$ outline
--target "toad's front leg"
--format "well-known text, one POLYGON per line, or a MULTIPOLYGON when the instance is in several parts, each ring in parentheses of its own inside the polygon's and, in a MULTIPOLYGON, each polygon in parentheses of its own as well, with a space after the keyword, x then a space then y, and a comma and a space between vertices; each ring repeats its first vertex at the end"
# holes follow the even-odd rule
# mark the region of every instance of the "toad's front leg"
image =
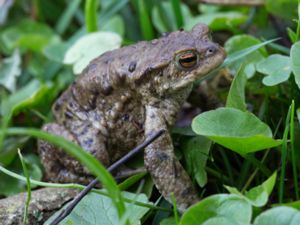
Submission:
MULTIPOLYGON (((145 165, 147 169, 150 173, 157 188, 164 197, 171 203, 171 193, 173 193, 176 199, 177 204, 179 211, 184 211, 188 207, 193 204, 199 201, 197 194, 191 180, 186 172, 176 157, 174 151, 170 134, 167 132, 155 141, 146 148, 144 158, 145 165)), ((152 132, 162 129, 167 129, 167 125, 163 116, 159 109, 152 106, 146 106, 145 136, 149 136, 152 132)))

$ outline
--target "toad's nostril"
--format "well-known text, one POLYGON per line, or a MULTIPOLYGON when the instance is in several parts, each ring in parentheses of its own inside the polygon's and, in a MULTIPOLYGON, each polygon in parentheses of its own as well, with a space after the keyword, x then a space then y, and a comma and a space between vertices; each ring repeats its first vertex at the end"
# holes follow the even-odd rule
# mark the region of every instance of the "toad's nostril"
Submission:
POLYGON ((209 55, 214 54, 217 50, 217 46, 213 45, 211 46, 209 46, 206 51, 206 54, 209 55))

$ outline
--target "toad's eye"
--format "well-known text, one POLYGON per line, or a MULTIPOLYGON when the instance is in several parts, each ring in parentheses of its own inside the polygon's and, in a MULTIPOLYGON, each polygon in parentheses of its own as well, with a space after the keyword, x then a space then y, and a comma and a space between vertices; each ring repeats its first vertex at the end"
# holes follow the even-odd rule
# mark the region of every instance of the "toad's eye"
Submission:
POLYGON ((194 67, 198 62, 198 56, 196 52, 194 51, 188 51, 177 55, 176 58, 176 62, 179 67, 184 69, 188 69, 194 67))

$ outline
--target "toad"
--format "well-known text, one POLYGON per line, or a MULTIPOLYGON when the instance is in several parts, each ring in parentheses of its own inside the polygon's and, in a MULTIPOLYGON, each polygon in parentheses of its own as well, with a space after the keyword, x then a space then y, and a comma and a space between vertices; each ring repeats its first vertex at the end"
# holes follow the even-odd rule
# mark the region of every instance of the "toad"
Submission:
MULTIPOLYGON (((225 57, 224 49, 210 39, 209 30, 205 24, 197 24, 190 32, 182 30, 173 32, 148 42, 144 41, 105 53, 92 61, 82 73, 58 99, 53 106, 53 113, 57 122, 44 125, 43 130, 53 134, 61 136, 79 145, 99 160, 103 165, 108 166, 121 157, 134 147, 142 142, 147 136, 156 131, 162 129, 168 130, 174 123, 178 112, 191 91, 194 81, 203 78, 206 74, 220 65, 225 57)), ((166 132, 146 148, 144 154, 144 165, 151 175, 155 185, 161 194, 169 201, 172 192, 175 196, 178 208, 183 211, 188 207, 198 201, 197 193, 187 173, 175 156, 170 132, 166 132)), ((87 183, 91 177, 90 173, 77 161, 58 148, 44 141, 39 141, 39 151, 45 170, 47 179, 54 182, 72 182, 87 183)))

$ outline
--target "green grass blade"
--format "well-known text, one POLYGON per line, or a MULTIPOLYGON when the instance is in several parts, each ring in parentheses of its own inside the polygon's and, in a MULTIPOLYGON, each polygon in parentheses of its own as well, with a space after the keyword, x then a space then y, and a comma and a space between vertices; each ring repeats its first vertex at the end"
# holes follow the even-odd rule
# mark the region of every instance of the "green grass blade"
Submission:
MULTIPOLYGON (((259 170, 265 170, 264 174, 268 177, 269 177, 271 172, 264 164, 265 161, 270 151, 270 149, 268 149, 264 154, 261 161, 259 161, 253 156, 249 154, 245 157, 247 160, 246 164, 248 162, 249 162, 253 163, 255 166, 256 167, 252 174, 249 176, 248 174, 248 178, 245 184, 241 190, 242 193, 246 191, 249 187, 252 181, 253 181, 259 170)), ((242 184, 241 182, 240 184, 242 184)))
POLYGON ((267 177, 271 176, 272 172, 264 163, 255 158, 253 154, 249 154, 242 156, 249 161, 251 163, 258 169, 267 177))
POLYGON ((129 0, 118 0, 116 1, 112 1, 111 4, 104 9, 100 13, 100 17, 99 15, 98 20, 99 22, 101 27, 101 24, 105 23, 108 19, 112 17, 127 4, 129 0))
POLYGON ((78 9, 80 5, 81 0, 72 0, 74 1, 70 1, 70 3, 67 8, 63 13, 61 17, 59 19, 55 27, 55 29, 59 35, 63 34, 68 27, 73 17, 78 9))
POLYGON ((294 182, 295 194, 296 200, 299 200, 299 191, 298 182, 297 165, 295 151, 295 139, 294 124, 295 108, 295 104, 293 99, 291 106, 291 110, 290 125, 290 134, 291 152, 291 158, 292 162, 293 178, 294 182))
POLYGON ((23 220, 22 224, 25 225, 27 224, 28 210, 29 205, 31 198, 31 186, 29 174, 28 170, 23 157, 21 153, 20 149, 18 149, 18 153, 22 166, 24 174, 26 178, 27 188, 27 197, 25 205, 25 209, 23 215, 23 220))
POLYGON ((158 0, 156 0, 155 3, 157 7, 158 11, 158 13, 164 26, 167 30, 168 31, 172 31, 174 28, 173 29, 171 23, 167 22, 170 21, 172 19, 166 11, 168 9, 165 9, 164 4, 163 6, 162 1, 158 0))
POLYGON ((224 163, 225 168, 227 172, 230 182, 230 184, 234 184, 234 177, 231 164, 230 163, 227 156, 223 150, 224 149, 220 149, 220 151, 219 151, 221 155, 222 160, 224 163))
POLYGON ((222 65, 222 67, 225 67, 242 58, 257 50, 262 47, 271 43, 279 39, 280 38, 275 38, 277 39, 273 39, 257 44, 250 47, 234 53, 227 57, 222 65))
POLYGON ((290 53, 290 48, 288 48, 279 44, 274 43, 270 43, 269 45, 270 49, 273 49, 286 55, 289 55, 290 53))
POLYGON ((291 112, 291 107, 289 107, 289 110, 286 119, 285 123, 285 127, 283 136, 283 140, 281 152, 281 167, 279 185, 279 203, 283 203, 284 191, 285 190, 284 183, 286 170, 287 156, 287 147, 289 128, 289 123, 291 112))
MULTIPOLYGON (((3 144, 6 133, 6 131, 10 122, 12 115, 10 112, 8 115, 4 115, 2 118, 0 125, 2 133, 1 131, 0 134, 0 151, 1 151, 3 144)), ((2 107, 6 107, 2 101, 1 109, 2 107)))
MULTIPOLYGON (((84 188, 86 186, 82 185, 70 183, 68 184, 53 183, 49 183, 35 180, 30 178, 30 180, 31 184, 32 184, 44 187, 57 188, 73 188, 80 189, 80 190, 84 188)), ((8 170, 0 165, 0 171, 7 175, 19 180, 26 182, 26 177, 22 176, 18 174, 8 170)))
POLYGON ((154 35, 151 22, 150 20, 149 11, 147 8, 146 3, 145 5, 145 0, 138 0, 137 3, 138 12, 139 16, 140 25, 144 39, 146 40, 150 40, 154 38, 154 35))
POLYGON ((221 173, 219 169, 219 168, 214 169, 209 167, 206 167, 206 170, 209 175, 213 176, 218 179, 223 183, 229 183, 231 182, 229 178, 228 176, 227 178, 227 176, 223 174, 223 170, 221 173))
POLYGON ((240 191, 247 180, 248 180, 251 167, 251 165, 250 161, 246 159, 243 163, 240 168, 239 179, 236 183, 238 184, 236 186, 240 191))
POLYGON ((36 19, 40 21, 44 21, 45 19, 45 17, 42 12, 42 4, 43 4, 41 0, 33 0, 32 3, 35 13, 36 19))
MULTIPOLYGON (((102 184, 107 190, 111 199, 117 210, 120 217, 121 218, 124 213, 125 209, 124 202, 119 189, 115 181, 111 175, 100 162, 96 159, 90 154, 74 143, 70 142, 59 136, 54 135, 37 129, 31 128, 9 128, 5 131, 7 135, 27 135, 35 137, 46 141, 50 143, 58 146, 62 148, 66 152, 75 158, 88 168, 90 172, 98 178, 102 184)), ((3 133, 1 130, 0 134, 3 133)))
POLYGON ((148 173, 146 172, 143 172, 136 174, 132 176, 130 176, 130 177, 123 181, 121 182, 123 183, 118 184, 120 190, 125 190, 132 186, 133 185, 148 173))
POLYGON ((98 27, 97 26, 97 0, 86 0, 85 5, 85 20, 87 32, 93 32, 97 31, 98 27))
POLYGON ((296 41, 298 41, 300 38, 300 1, 298 0, 298 17, 297 26, 296 33, 297 37, 296 41))
POLYGON ((180 5, 180 1, 178 0, 170 0, 176 20, 176 24, 178 29, 182 28, 184 24, 184 22, 181 9, 180 5))

